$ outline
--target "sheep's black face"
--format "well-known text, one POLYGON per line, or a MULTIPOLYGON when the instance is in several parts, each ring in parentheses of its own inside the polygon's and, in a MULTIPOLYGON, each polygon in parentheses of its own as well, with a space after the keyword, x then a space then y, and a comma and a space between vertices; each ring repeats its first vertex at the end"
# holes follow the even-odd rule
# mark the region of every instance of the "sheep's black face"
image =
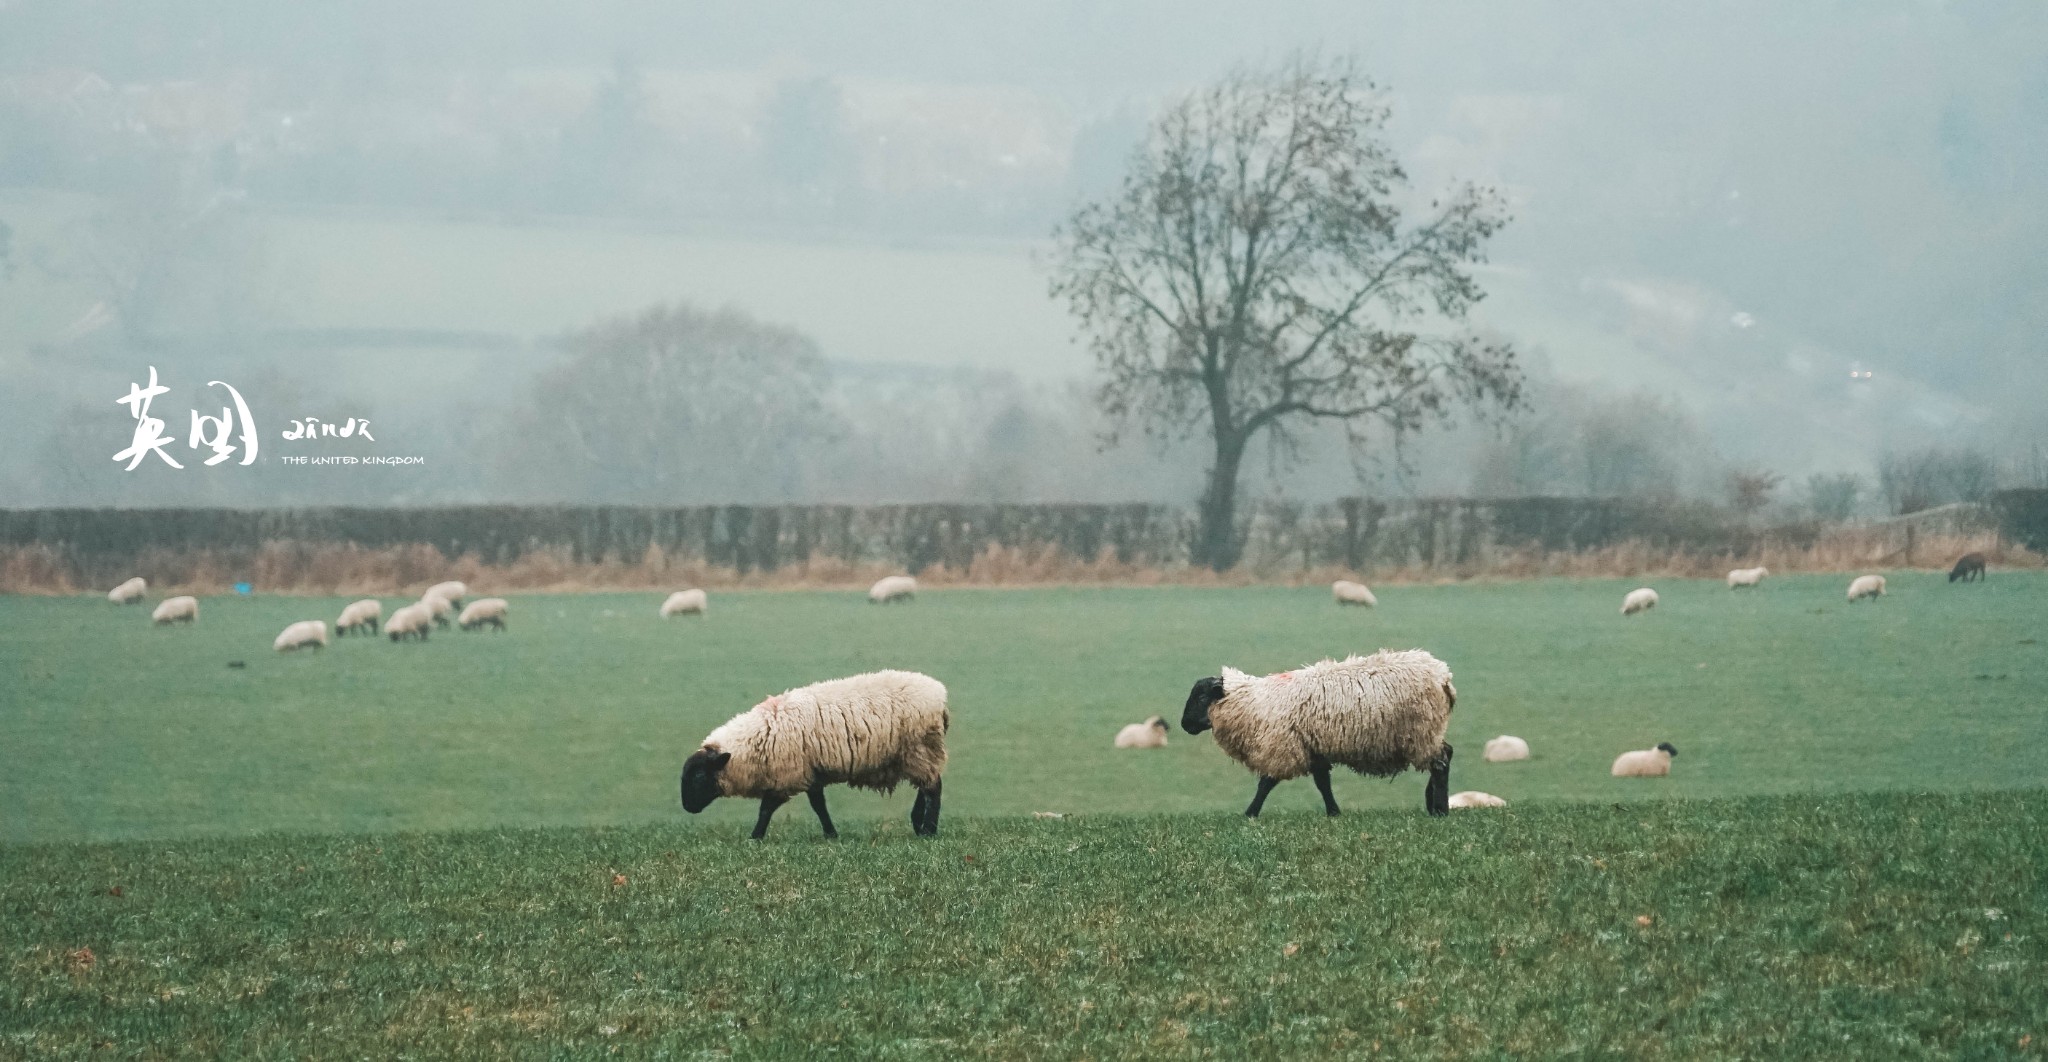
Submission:
POLYGON ((1188 734, 1198 734, 1210 729, 1209 712, 1212 705, 1224 697, 1223 683, 1221 677, 1206 677, 1194 684, 1185 706, 1181 725, 1188 734))
POLYGON ((1678 750, 1671 744, 1667 742, 1656 745, 1656 748, 1665 752, 1670 756, 1674 757, 1678 754, 1678 750))
POLYGON ((1154 717, 1151 721, 1152 725, 1163 733, 1170 732, 1170 727, 1162 718, 1154 717))
POLYGON ((718 752, 708 749, 700 749, 686 760, 680 779, 680 795, 682 807, 691 814, 700 813, 722 794, 718 778, 731 759, 730 752, 718 752))

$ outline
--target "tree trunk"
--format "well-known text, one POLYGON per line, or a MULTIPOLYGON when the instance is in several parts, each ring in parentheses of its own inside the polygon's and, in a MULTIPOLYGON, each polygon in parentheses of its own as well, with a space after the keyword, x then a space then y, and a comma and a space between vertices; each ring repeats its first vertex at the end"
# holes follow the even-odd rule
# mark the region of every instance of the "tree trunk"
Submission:
POLYGON ((1216 440, 1216 455, 1199 509, 1200 523, 1194 561, 1221 573, 1234 566, 1241 556, 1242 544, 1237 537, 1235 525, 1235 504, 1238 477, 1246 441, 1233 435, 1219 434, 1216 440))

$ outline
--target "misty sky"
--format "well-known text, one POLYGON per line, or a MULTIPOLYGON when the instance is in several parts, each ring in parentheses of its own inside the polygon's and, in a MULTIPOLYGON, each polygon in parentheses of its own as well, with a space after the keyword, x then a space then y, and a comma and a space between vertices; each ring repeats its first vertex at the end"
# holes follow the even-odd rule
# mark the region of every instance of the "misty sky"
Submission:
MULTIPOLYGON (((36 108, 37 124, 0 128, 0 220, 17 234, 0 304, 0 438, 20 460, 66 407, 96 402, 134 359, 66 353, 97 298, 38 269, 63 253, 70 222, 114 194, 104 172, 47 144, 55 112, 85 130, 105 113, 176 123, 187 140, 279 144, 280 158, 323 136, 367 158, 342 186, 330 153, 268 183, 238 174, 262 259, 248 304, 266 328, 422 329, 487 334, 525 343, 669 298, 737 307, 812 335, 829 359, 999 368, 1050 385, 1089 370, 1034 258, 1063 210, 1113 181, 1119 158, 1161 103, 1241 63, 1269 63, 1300 47, 1351 55, 1392 93, 1396 144, 1421 194, 1456 177, 1501 183, 1518 217, 1494 246, 1480 323, 1519 342, 1565 378, 1677 399, 1729 461, 1867 473, 1883 449, 1966 439, 1994 450, 2048 439, 2048 254, 2048 6, 2013 2, 1413 3, 1049 3, 985 8, 923 3, 365 3, 300 6, 232 0, 139 4, 0 1, 0 99, 36 108), (633 70, 640 113, 673 147, 629 209, 539 183, 524 192, 515 147, 591 129, 608 71, 633 70), (827 155, 770 161, 825 174, 836 193, 757 200, 729 160, 804 95, 814 89, 844 124, 819 135, 827 155), (378 138, 462 153, 446 192, 387 165, 378 138)), ((475 366, 432 371, 372 350, 348 384, 353 395, 406 411, 404 391, 460 386, 475 366)), ((256 342, 247 355, 317 388, 310 366, 256 342)))

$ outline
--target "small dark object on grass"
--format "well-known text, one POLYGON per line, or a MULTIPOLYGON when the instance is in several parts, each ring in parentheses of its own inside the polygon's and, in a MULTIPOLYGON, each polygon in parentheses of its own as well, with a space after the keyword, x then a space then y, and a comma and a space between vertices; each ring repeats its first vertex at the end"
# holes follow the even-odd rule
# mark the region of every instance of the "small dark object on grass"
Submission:
POLYGON ((1956 561, 1949 575, 1949 583, 1960 581, 1968 582, 1975 580, 1980 581, 1985 577, 1986 559, 1981 552, 1973 552, 1964 555, 1956 561))
POLYGON ((227 663, 227 667, 231 669, 243 669, 247 667, 245 661, 239 660, 233 660, 227 663))

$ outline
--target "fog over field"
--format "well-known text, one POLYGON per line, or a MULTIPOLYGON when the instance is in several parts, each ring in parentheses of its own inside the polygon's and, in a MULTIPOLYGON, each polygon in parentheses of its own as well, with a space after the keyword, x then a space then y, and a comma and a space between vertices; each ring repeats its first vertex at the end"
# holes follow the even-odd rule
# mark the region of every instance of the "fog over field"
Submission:
MULTIPOLYGON (((1161 109, 1240 66, 1267 67, 1301 51, 1354 58, 1392 107, 1387 138, 1411 178, 1401 202, 1417 210, 1457 179, 1499 186, 1515 217, 1489 244, 1471 325, 1521 352, 1528 407, 1492 425, 1436 428, 1356 463, 1335 429, 1308 433, 1294 462, 1260 448, 1247 463, 1247 496, 1669 492, 1720 499, 1732 469, 1782 474, 1787 504, 1817 472, 1862 476, 1864 512, 1900 507, 1875 487, 1883 462, 1932 448, 1981 456, 1991 485, 2048 486, 2048 10, 2026 0, 1785 5, 1740 0, 1651 9, 1608 3, 1056 3, 988 10, 909 3, 367 2, 311 6, 216 0, 129 5, 0 1, 0 506, 613 501, 1195 500, 1209 456, 1201 439, 1160 447, 1131 432, 1103 451, 1093 362, 1066 303, 1048 294, 1054 229, 1081 203, 1110 195, 1161 109), (581 444, 598 465, 662 461, 656 448, 603 450, 583 422, 561 430, 595 327, 680 301, 705 315, 686 342, 788 351, 771 390, 799 398, 771 412, 717 400, 673 424, 690 455, 679 476, 591 478, 554 459, 581 444), (368 418, 376 437, 326 451, 421 458, 374 476, 277 465, 287 448, 270 444, 260 468, 204 467, 185 443, 189 408, 213 412, 216 378, 236 385, 270 441, 296 418, 368 418), (186 468, 115 464, 135 425, 118 400, 154 366, 170 390, 157 409, 186 468)), ((630 394, 574 398, 630 420, 630 394)))

